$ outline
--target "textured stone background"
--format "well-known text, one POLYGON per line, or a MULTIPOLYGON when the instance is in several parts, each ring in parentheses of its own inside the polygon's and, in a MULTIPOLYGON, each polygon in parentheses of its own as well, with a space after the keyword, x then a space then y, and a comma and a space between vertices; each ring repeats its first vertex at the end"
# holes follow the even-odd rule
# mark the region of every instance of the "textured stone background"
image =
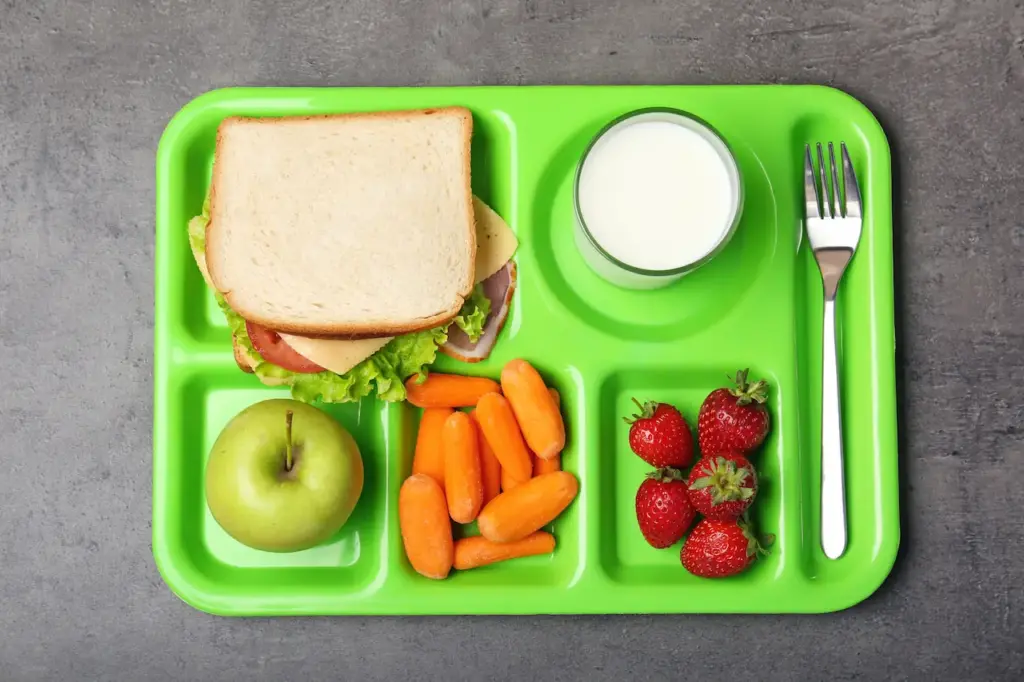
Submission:
POLYGON ((718 678, 732 656, 752 679, 1018 680, 1024 675, 1024 429, 1021 424, 1024 350, 1024 12, 1020 0, 812 1, 489 1, 228 2, 7 0, 0 4, 0 494, 0 680, 570 679, 585 673, 600 679, 718 678), (153 157, 164 124, 181 105, 210 88, 239 84, 494 84, 651 82, 810 82, 834 84, 865 100, 877 113, 891 136, 898 170, 897 217, 904 542, 896 572, 878 594, 849 612, 817 617, 675 617, 231 620, 208 617, 184 605, 163 585, 150 557, 153 157))

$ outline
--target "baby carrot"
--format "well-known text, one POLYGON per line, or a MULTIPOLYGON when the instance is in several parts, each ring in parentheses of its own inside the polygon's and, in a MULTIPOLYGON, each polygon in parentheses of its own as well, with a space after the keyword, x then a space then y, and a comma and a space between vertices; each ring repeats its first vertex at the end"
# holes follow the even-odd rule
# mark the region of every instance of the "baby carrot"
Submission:
POLYGON ((483 489, 477 430, 476 424, 465 412, 455 411, 447 418, 442 431, 442 439, 445 458, 445 491, 449 513, 452 519, 459 523, 470 523, 475 519, 482 506, 483 489))
POLYGON ((417 383, 417 376, 410 377, 405 383, 408 401, 415 406, 423 408, 432 407, 473 407, 484 393, 501 391, 498 383, 488 378, 457 375, 431 373, 423 383, 417 383))
MULTIPOLYGON (((501 491, 507 491, 530 479, 525 479, 521 480, 516 478, 508 469, 502 468, 501 471, 501 491)), ((531 460, 535 456, 531 454, 531 460)))
POLYGON ((501 464, 503 470, 507 469, 516 480, 524 481, 530 478, 532 473, 532 462, 521 432, 509 402, 500 393, 492 392, 482 396, 477 404, 476 413, 478 422, 487 440, 501 464))
POLYGON ((444 479, 445 461, 441 435, 443 425, 452 412, 451 408, 428 408, 423 411, 419 425, 412 467, 412 474, 423 473, 428 474, 444 488, 444 479))
POLYGON ((454 568, 461 570, 469 569, 507 560, 554 552, 556 539, 550 533, 538 531, 520 540, 506 543, 495 543, 481 536, 473 536, 460 539, 455 543, 454 568))
POLYGON ((481 535, 494 542, 510 542, 522 539, 554 520, 576 497, 579 487, 578 480, 569 472, 557 471, 533 478, 500 495, 493 500, 480 512, 477 521, 481 535))
MULTIPOLYGON (((561 455, 560 453, 549 459, 541 459, 534 454, 532 457, 533 465, 533 475, 538 476, 543 474, 561 470, 561 455)), ((548 390, 554 401, 557 408, 560 408, 560 393, 555 389, 549 386, 548 390)))
POLYGON ((483 497, 482 504, 485 505, 501 492, 501 465, 481 429, 475 411, 469 412, 476 426, 481 463, 481 469, 483 489, 483 497))
POLYGON ((563 419, 555 402, 537 371, 526 360, 516 359, 507 363, 501 372, 501 382, 502 390, 511 405, 524 437, 531 450, 542 459, 550 459, 565 447, 565 431, 563 419))
POLYGON ((402 483, 399 495, 399 521, 405 553, 414 569, 423 576, 434 579, 444 579, 451 570, 454 559, 454 544, 444 492, 433 478, 425 474, 413 474, 402 483))
POLYGON ((561 470, 561 455, 557 454, 549 459, 542 459, 534 455, 533 458, 533 474, 535 477, 543 474, 561 470))

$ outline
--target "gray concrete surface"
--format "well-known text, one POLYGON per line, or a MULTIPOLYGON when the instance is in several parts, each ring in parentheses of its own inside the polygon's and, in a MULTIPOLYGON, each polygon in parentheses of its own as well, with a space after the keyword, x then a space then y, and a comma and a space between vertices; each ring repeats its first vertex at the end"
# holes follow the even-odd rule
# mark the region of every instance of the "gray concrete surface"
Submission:
POLYGON ((726 679, 733 664, 749 680, 1016 680, 1024 676, 1024 399, 1024 7, 1016 0, 902 2, 898 0, 790 1, 491 1, 219 2, 6 0, 0 11, 0 680, 571 679, 726 679), (203 615, 180 603, 162 583, 149 554, 154 146, 168 118, 185 102, 210 88, 238 84, 481 84, 811 82, 836 84, 871 104, 891 134, 898 167, 898 262, 904 545, 892 579, 872 599, 845 613, 816 617, 676 617, 226 620, 203 615))

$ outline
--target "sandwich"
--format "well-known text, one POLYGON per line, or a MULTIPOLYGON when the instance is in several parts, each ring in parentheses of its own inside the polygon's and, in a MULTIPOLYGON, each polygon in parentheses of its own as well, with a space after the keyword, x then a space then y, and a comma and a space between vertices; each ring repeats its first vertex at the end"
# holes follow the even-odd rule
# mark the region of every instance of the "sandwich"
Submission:
POLYGON ((515 286, 516 270, 511 258, 519 244, 506 223, 471 191, 470 150, 473 117, 464 107, 438 109, 275 118, 228 117, 218 127, 211 184, 200 214, 188 222, 189 243, 198 267, 228 321, 237 365, 270 386, 290 386, 293 397, 304 401, 347 402, 374 393, 384 401, 405 399, 405 381, 411 376, 425 377, 439 350, 457 359, 472 363, 486 358, 502 328, 515 286))

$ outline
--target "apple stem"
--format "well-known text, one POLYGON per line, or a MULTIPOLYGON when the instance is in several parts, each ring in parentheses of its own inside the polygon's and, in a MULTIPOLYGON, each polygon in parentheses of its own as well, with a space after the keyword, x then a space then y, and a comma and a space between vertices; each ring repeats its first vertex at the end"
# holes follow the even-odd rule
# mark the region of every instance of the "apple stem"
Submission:
POLYGON ((289 409, 286 413, 286 456, 285 471, 291 471, 293 464, 292 441, 292 431, 293 411, 289 409))

